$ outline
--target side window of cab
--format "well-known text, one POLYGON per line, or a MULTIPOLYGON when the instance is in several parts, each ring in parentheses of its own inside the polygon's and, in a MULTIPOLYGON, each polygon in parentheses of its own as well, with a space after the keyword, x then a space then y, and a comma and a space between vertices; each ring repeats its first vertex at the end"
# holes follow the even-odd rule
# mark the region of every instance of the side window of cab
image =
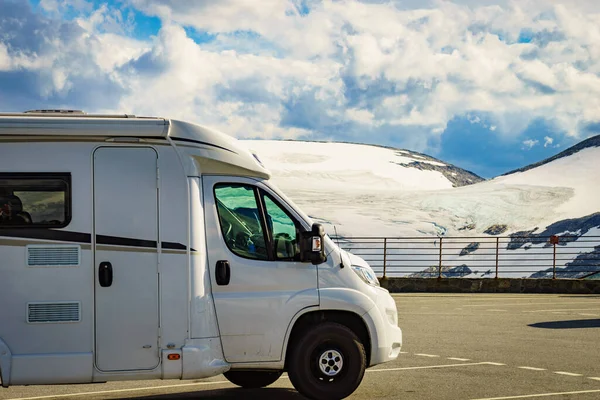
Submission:
POLYGON ((239 256, 245 258, 269 261, 299 261, 300 254, 298 242, 299 232, 299 225, 289 214, 273 197, 253 185, 239 184, 216 184, 214 191, 221 230, 225 242, 230 251, 239 256))
POLYGON ((300 256, 299 241, 299 230, 296 223, 282 207, 277 204, 275 200, 262 191, 262 196, 270 232, 271 233, 273 254, 276 260, 294 260, 298 261, 300 256))
POLYGON ((235 254, 244 258, 263 260, 269 260, 266 244, 266 239, 261 216, 254 187, 249 185, 221 184, 216 186, 214 191, 222 234, 229 249, 235 254))

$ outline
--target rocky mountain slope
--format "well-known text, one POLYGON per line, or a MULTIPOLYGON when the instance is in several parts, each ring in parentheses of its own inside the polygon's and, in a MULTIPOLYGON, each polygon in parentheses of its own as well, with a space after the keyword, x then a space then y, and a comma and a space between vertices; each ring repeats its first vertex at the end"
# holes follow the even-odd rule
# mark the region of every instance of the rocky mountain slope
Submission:
MULTIPOLYGON (((487 181, 459 168, 428 156, 410 151, 355 144, 282 141, 245 141, 255 151, 273 175, 273 181, 293 200, 315 220, 323 223, 330 234, 336 232, 349 240, 359 236, 426 236, 481 236, 493 239, 495 235, 511 236, 503 251, 534 259, 533 251, 547 247, 547 235, 563 235, 560 248, 573 253, 558 265, 562 277, 581 277, 581 263, 590 264, 590 257, 600 257, 597 251, 577 250, 579 238, 600 234, 600 136, 596 136, 541 162, 487 181)), ((450 255, 443 271, 444 276, 493 276, 492 270, 473 267, 490 246, 480 241, 469 241, 469 245, 457 249, 455 255, 450 255)), ((548 272, 534 266, 519 272, 520 276, 546 276, 548 272)), ((434 273, 426 268, 418 276, 428 276, 434 273)))
POLYGON ((538 228, 542 230, 551 224, 564 219, 579 218, 600 211, 600 148, 596 146, 600 138, 589 139, 534 167, 485 181, 459 168, 428 156, 410 151, 355 144, 282 141, 245 141, 248 146, 256 151, 273 175, 273 181, 313 218, 324 223, 329 232, 334 224, 339 233, 345 236, 485 235, 490 234, 506 234, 538 228))

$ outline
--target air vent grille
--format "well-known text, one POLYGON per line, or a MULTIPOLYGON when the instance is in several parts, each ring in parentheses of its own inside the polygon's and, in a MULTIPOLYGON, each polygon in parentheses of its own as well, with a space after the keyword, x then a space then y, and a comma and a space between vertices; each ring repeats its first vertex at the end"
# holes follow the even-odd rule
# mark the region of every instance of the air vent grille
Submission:
POLYGON ((73 266, 80 266, 80 246, 76 245, 29 245, 27 248, 27 266, 44 267, 73 266))
POLYGON ((27 303, 28 310, 27 319, 28 323, 55 323, 76 322, 80 321, 80 302, 60 302, 50 303, 46 302, 42 303, 27 303))

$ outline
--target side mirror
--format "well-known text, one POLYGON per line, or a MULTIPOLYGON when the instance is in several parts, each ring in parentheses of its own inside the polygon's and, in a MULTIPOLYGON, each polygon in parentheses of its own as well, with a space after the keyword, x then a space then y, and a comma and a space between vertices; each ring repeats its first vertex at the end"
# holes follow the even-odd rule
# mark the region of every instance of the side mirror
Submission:
POLYGON ((310 262, 314 265, 320 264, 328 260, 325 254, 324 241, 324 229, 321 224, 315 223, 312 227, 311 231, 305 232, 301 232, 300 237, 300 256, 301 262, 310 262))

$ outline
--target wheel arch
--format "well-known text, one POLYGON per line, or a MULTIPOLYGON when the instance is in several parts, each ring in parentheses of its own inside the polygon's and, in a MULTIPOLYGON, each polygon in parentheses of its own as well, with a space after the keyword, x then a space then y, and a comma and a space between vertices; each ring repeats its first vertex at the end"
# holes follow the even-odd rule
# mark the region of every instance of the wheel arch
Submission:
POLYGON ((325 322, 334 322, 345 326, 354 332, 362 343, 365 349, 367 360, 367 364, 370 364, 371 354, 371 339, 368 326, 364 319, 359 315, 351 311, 335 310, 313 310, 305 313, 299 316, 294 323, 285 347, 284 358, 284 370, 288 369, 289 350, 302 334, 316 325, 325 322))

